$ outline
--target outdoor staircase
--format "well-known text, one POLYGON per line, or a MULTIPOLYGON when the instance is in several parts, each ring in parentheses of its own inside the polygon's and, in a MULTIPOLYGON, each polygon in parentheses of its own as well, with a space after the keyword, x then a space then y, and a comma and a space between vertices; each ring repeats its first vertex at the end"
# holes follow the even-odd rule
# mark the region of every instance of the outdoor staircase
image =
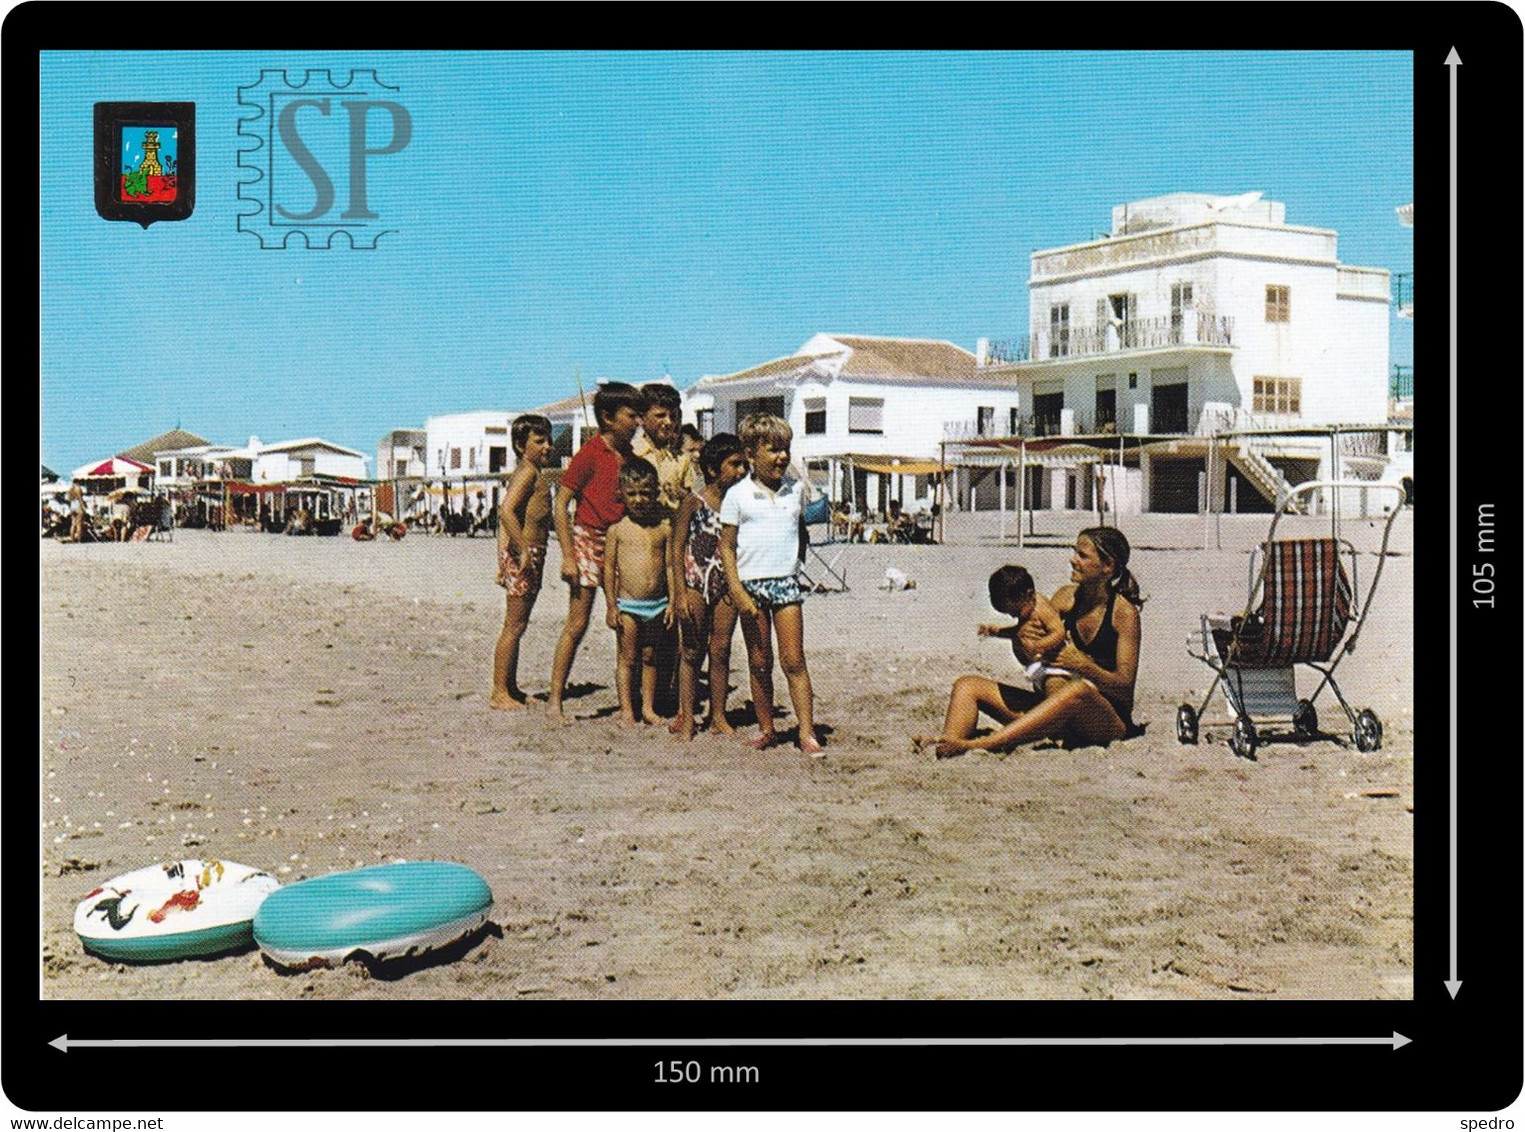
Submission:
MULTIPOLYGON (((1226 452, 1228 462, 1274 506, 1290 492, 1291 486, 1283 474, 1257 450, 1241 443, 1226 452)), ((1295 502, 1288 506, 1289 513, 1301 513, 1303 509, 1301 503, 1295 502)))

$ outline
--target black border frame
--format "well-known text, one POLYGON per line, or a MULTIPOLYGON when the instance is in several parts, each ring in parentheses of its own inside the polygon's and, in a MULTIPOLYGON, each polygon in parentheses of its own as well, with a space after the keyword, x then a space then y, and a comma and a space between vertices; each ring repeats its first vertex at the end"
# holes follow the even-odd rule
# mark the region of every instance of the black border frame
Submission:
MULTIPOLYGON (((972 30, 948 8, 932 10, 942 34, 913 19, 875 31, 854 14, 833 32, 830 9, 813 8, 811 42, 819 47, 1006 46, 1018 48, 1406 50, 1414 54, 1415 198, 1426 218, 1415 231, 1414 271, 1426 278, 1427 312, 1415 329, 1415 370, 1434 382, 1417 463, 1424 468, 1426 500, 1416 512, 1415 588, 1431 615, 1416 619, 1414 999, 1394 1002, 484 1002, 328 1003, 176 1002, 173 1012, 138 1003, 37 1000, 31 913, 24 900, 0 907, 0 923, 11 927, 0 973, 5 1002, 0 1083, 17 1106, 49 1110, 73 1104, 84 1080, 153 1073, 164 1055, 154 1050, 60 1052, 47 1044, 61 1035, 171 1037, 672 1037, 666 1048, 331 1050, 321 1054, 324 1078, 387 1082, 386 1110, 862 1109, 1491 1111, 1511 1105, 1522 1086, 1521 761, 1516 753, 1519 587, 1500 586, 1498 609, 1480 616, 1448 589, 1444 508, 1449 410, 1439 390, 1447 373, 1449 51, 1460 55, 1460 309, 1479 313, 1458 344, 1463 387, 1473 396, 1505 397, 1504 427, 1469 449, 1459 500, 1462 515, 1488 500, 1507 518, 1520 471, 1515 405, 1521 391, 1520 163, 1522 30, 1518 15, 1500 3, 1233 5, 1231 14, 1195 5, 1093 5, 1055 10, 1064 27, 1025 18, 1009 32, 972 30), (746 1047, 726 1051, 723 1060, 760 1067, 759 1086, 655 1085, 651 1065, 662 1058, 716 1062, 721 1055, 683 1044, 682 1037, 905 1036, 1385 1035, 1395 1030, 1413 1040, 1405 1048, 1300 1046, 1148 1048, 746 1047), (1447 705, 1440 689, 1448 650, 1440 594, 1460 608, 1461 656, 1472 657, 1463 703, 1480 705, 1461 719, 1460 995, 1448 995, 1447 705), (1503 644, 1507 699, 1489 701, 1488 670, 1503 644)), ((177 48, 284 49, 299 37, 309 47, 475 49, 451 26, 481 28, 469 14, 452 21, 435 5, 421 24, 399 14, 390 33, 348 30, 333 9, 269 5, 234 37, 195 8, 175 13, 177 48)), ((12 138, 35 131, 40 49, 116 49, 144 41, 138 18, 121 10, 31 3, 13 10, 4 22, 4 125, 12 138)), ((4 840, 13 861, 35 860, 35 762, 19 751, 0 768, 8 798, 4 840)), ((302 1083, 314 1059, 276 1052, 263 1062, 295 1092, 273 1091, 270 1108, 351 1111, 369 1106, 353 1093, 311 1094, 302 1083)), ((497 48, 674 46, 616 23, 603 30, 564 26, 497 48)), ((21 367, 35 360, 38 306, 13 291, 4 359, 21 367)), ((31 202, 7 211, 8 259, 35 258, 23 237, 38 215, 31 202)), ((1519 563, 1519 531, 1500 527, 1495 562, 1519 563)), ((205 1108, 210 1096, 185 1096, 185 1108, 205 1108)), ((1493 409, 1463 425, 1486 428, 1493 409)))

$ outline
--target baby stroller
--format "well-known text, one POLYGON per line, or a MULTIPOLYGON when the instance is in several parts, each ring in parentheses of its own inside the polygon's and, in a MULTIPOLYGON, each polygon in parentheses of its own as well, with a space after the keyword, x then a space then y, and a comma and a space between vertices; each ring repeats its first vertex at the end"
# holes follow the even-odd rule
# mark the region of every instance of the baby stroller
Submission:
POLYGON ((1404 500, 1397 485, 1360 481, 1317 481, 1299 485, 1279 502, 1266 540, 1251 557, 1249 594, 1242 616, 1202 615, 1200 629, 1187 637, 1187 652, 1213 670, 1214 679, 1199 707, 1183 703, 1177 711, 1177 738, 1181 744, 1197 743, 1200 717, 1220 684, 1234 719, 1229 746, 1236 756, 1251 760, 1263 737, 1256 724, 1288 725, 1294 738, 1305 741, 1320 736, 1316 700, 1327 684, 1347 717, 1358 751, 1376 751, 1382 744, 1382 723, 1372 710, 1353 711, 1333 677, 1339 662, 1354 649, 1382 573, 1392 526, 1404 500), (1333 537, 1276 540, 1277 525, 1299 495, 1321 489, 1391 489, 1399 494, 1386 520, 1376 569, 1364 601, 1359 600, 1356 548, 1347 540, 1333 537), (1321 676, 1311 696, 1299 699, 1296 690, 1295 666, 1302 664, 1321 676), (1348 576, 1341 555, 1350 559, 1348 576))

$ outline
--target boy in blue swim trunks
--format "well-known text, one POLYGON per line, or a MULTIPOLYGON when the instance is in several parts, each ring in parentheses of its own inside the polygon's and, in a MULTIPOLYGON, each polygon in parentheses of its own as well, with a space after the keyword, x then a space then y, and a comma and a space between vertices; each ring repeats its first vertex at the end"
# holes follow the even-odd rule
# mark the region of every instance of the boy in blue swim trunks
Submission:
POLYGON ((616 684, 622 721, 631 725, 643 718, 649 725, 667 722, 655 710, 658 650, 670 648, 674 615, 668 599, 678 586, 669 557, 671 522, 659 498, 659 480, 656 468, 648 461, 631 455, 619 470, 618 483, 625 516, 609 527, 604 550, 604 586, 608 604, 607 624, 617 632, 616 684), (634 699, 635 673, 638 666, 642 713, 637 717, 634 699))

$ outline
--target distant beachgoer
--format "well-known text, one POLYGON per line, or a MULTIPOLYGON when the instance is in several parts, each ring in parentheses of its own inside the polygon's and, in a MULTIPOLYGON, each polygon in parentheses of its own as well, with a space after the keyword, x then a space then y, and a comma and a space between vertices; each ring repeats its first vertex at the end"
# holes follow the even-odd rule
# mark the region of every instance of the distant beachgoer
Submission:
POLYGON ((642 720, 653 725, 666 722, 655 709, 660 652, 670 652, 674 614, 670 598, 678 588, 669 553, 672 523, 660 499, 660 484, 656 468, 643 458, 632 456, 619 468, 619 491, 626 514, 608 530, 604 556, 604 579, 608 625, 617 631, 616 685, 622 722, 633 724, 642 720), (634 708, 637 670, 641 700, 640 717, 634 708))
POLYGON ((683 424, 680 431, 680 454, 689 464, 688 488, 695 493, 703 492, 707 481, 700 464, 701 455, 706 442, 696 426, 692 424, 683 424))
POLYGON ((561 552, 561 575, 569 586, 569 612, 555 650, 546 712, 552 717, 561 717, 564 692, 579 646, 586 631, 597 590, 603 583, 604 545, 608 528, 625 515, 618 494, 618 469, 631 454, 630 446, 646 403, 639 390, 627 384, 609 382, 599 388, 592 403, 600 431, 579 449, 565 470, 551 511, 561 552), (575 502, 575 521, 570 513, 575 502))
POLYGON ((373 541, 376 537, 376 532, 369 520, 362 520, 353 527, 351 534, 354 541, 373 541))
POLYGON ((752 471, 727 491, 720 510, 722 529, 721 553, 732 601, 737 608, 748 650, 752 694, 759 732, 748 744, 760 750, 776 742, 773 719, 772 638, 776 632, 779 656, 799 726, 799 748, 813 758, 825 754, 814 728, 813 691, 804 653, 803 608, 804 594, 795 575, 805 539, 803 512, 809 489, 802 479, 789 475, 792 428, 775 414, 753 413, 743 421, 738 436, 752 471))
POLYGON ((671 543, 674 572, 685 583, 675 589, 682 644, 682 665, 679 676, 679 711, 672 724, 672 732, 690 740, 694 734, 699 671, 707 652, 709 663, 709 706, 707 726, 713 732, 727 734, 733 731, 725 716, 729 690, 730 654, 737 614, 729 597, 724 567, 720 554, 721 522, 719 512, 726 492, 747 474, 747 463, 736 435, 718 432, 703 448, 698 459, 708 482, 702 492, 690 495, 678 512, 671 543))
POLYGON ((69 521, 69 534, 66 541, 79 542, 83 541, 84 527, 84 497, 82 489, 75 483, 70 488, 67 494, 69 521))
POLYGON ((493 687, 489 703, 494 709, 513 710, 526 706, 529 697, 516 684, 520 643, 542 584, 551 513, 550 486, 543 473, 551 453, 552 426, 546 417, 525 413, 514 420, 509 438, 519 461, 498 511, 497 548, 498 569, 497 582, 506 592, 504 622, 494 650, 493 687))
POLYGON ((1051 602, 1064 624, 1069 638, 1052 660, 1055 665, 1074 673, 1075 678, 1052 682, 1043 695, 975 675, 962 675, 953 683, 942 734, 914 736, 916 747, 934 743, 939 759, 978 749, 998 751, 1043 738, 1058 738, 1070 746, 1103 745, 1139 733, 1131 719, 1141 640, 1139 609, 1144 600, 1127 565, 1131 552, 1128 541, 1116 527, 1093 527, 1079 532, 1070 560, 1072 583, 1056 592, 1051 602), (982 711, 1002 724, 988 736, 973 738, 982 711))

